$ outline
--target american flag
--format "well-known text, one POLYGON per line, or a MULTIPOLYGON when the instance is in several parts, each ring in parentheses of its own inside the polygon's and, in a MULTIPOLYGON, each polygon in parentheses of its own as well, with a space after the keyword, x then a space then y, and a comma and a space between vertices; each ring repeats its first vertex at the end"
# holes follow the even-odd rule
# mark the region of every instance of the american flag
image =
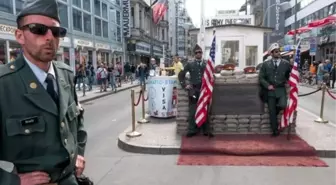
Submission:
POLYGON ((213 87, 214 83, 214 71, 215 73, 214 66, 215 59, 216 39, 215 32, 214 30, 214 35, 210 51, 210 56, 208 60, 207 61, 205 70, 203 74, 201 90, 199 99, 197 103, 197 107, 195 116, 196 124, 199 127, 203 125, 206 121, 207 120, 208 106, 212 98, 213 87))
POLYGON ((297 87, 299 80, 299 71, 298 71, 300 60, 300 45, 301 41, 300 39, 297 45, 296 53, 295 57, 295 61, 290 74, 289 83, 288 81, 290 88, 289 97, 287 106, 284 111, 282 116, 280 126, 279 124, 280 129, 282 129, 288 127, 290 122, 290 118, 293 118, 293 113, 296 111, 298 102, 298 87, 297 87))

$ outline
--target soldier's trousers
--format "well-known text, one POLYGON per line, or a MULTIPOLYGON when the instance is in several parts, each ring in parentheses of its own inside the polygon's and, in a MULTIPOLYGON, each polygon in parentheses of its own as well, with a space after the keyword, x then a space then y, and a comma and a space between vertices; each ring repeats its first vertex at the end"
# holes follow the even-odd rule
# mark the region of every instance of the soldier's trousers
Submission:
MULTIPOLYGON (((199 132, 199 128, 197 126, 195 121, 195 117, 197 106, 197 99, 193 97, 189 96, 189 109, 188 126, 188 133, 195 133, 199 132)), ((202 132, 205 133, 209 133, 210 131, 208 120, 207 118, 207 120, 201 127, 202 132)))
POLYGON ((287 98, 286 96, 282 97, 268 96, 268 101, 267 99, 269 113, 270 119, 271 128, 273 132, 278 131, 278 121, 277 116, 281 110, 282 110, 286 107, 287 103, 287 98))

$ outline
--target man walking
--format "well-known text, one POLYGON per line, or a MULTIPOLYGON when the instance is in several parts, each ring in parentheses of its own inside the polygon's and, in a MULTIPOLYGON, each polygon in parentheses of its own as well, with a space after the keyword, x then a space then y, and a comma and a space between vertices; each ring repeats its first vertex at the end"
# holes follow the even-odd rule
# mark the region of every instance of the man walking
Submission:
MULTIPOLYGON (((195 121, 195 115, 197 107, 197 102, 199 98, 202 84, 202 77, 205 70, 206 65, 206 61, 202 59, 203 52, 200 46, 196 45, 194 49, 195 57, 194 61, 187 63, 184 68, 179 74, 178 76, 182 87, 183 88, 187 89, 189 93, 189 111, 188 126, 188 130, 187 137, 191 137, 196 135, 198 133, 198 129, 196 124, 195 121), (186 84, 186 77, 185 77, 187 72, 191 73, 190 74, 189 84, 186 84)), ((210 131, 209 124, 207 120, 201 127, 204 135, 206 136, 213 137, 213 135, 210 131)))
POLYGON ((75 176, 81 175, 85 167, 84 152, 87 138, 87 134, 83 127, 83 111, 77 102, 77 96, 75 90, 74 77, 72 69, 62 62, 53 62, 61 38, 66 36, 66 29, 61 27, 58 12, 57 0, 27 0, 17 18, 17 24, 18 28, 15 32, 16 39, 23 49, 23 53, 13 62, 0 67, 0 91, 0 160, 13 163, 15 167, 15 173, 10 173, 0 168, 0 185, 38 185, 42 184, 65 185, 78 185, 75 176))
POLYGON ((264 62, 260 70, 259 77, 259 81, 262 87, 262 91, 266 91, 264 95, 266 99, 265 99, 268 105, 270 120, 272 131, 272 136, 277 136, 280 134, 278 128, 278 123, 277 116, 281 110, 285 108, 287 104, 287 95, 286 86, 291 71, 291 67, 289 62, 281 58, 280 57, 280 49, 279 44, 275 43, 270 46, 270 51, 272 58, 264 62))

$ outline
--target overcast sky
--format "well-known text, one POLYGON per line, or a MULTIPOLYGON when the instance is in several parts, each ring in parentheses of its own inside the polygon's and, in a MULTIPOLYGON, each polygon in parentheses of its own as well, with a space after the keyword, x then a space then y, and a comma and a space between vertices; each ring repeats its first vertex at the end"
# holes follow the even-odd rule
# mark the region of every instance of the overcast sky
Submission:
MULTIPOLYGON (((208 17, 215 16, 216 10, 239 10, 242 5, 247 1, 245 0, 204 0, 204 11, 205 17, 208 17)), ((201 1, 199 0, 186 0, 186 7, 189 14, 192 19, 193 22, 196 27, 199 27, 201 18, 201 1)))

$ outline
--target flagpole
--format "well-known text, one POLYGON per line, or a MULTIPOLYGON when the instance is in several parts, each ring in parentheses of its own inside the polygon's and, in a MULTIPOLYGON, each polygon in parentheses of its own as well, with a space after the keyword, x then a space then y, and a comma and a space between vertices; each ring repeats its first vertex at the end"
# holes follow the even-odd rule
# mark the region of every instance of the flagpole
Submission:
POLYGON ((205 56, 205 27, 204 12, 204 0, 201 0, 201 18, 200 33, 200 47, 202 48, 203 54, 203 59, 205 56))

